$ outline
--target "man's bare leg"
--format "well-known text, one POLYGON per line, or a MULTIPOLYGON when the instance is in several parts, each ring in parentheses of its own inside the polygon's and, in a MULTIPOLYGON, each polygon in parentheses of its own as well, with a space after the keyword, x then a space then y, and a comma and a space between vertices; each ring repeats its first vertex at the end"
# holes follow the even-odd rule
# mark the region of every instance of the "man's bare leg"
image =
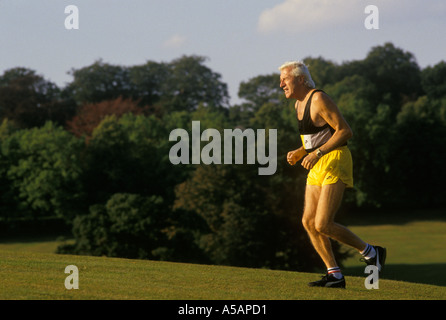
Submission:
POLYGON ((334 222, 335 215, 342 201, 345 185, 339 180, 337 183, 321 187, 312 185, 306 185, 305 204, 303 219, 303 224, 309 235, 311 242, 323 261, 327 268, 337 267, 337 264, 332 249, 331 243, 329 238, 333 239, 350 246, 360 251, 364 250, 367 244, 345 227, 334 222))
POLYGON ((365 248, 368 245, 348 229, 334 222, 335 215, 342 201, 345 186, 340 180, 337 183, 320 187, 316 186, 307 185, 305 196, 305 206, 303 218, 303 224, 308 233, 314 247, 322 259, 327 268, 327 275, 318 281, 310 282, 308 286, 336 287, 345 288, 345 279, 343 276, 334 256, 330 240, 331 238, 360 250, 365 248))
POLYGON ((339 224, 334 222, 335 215, 341 204, 345 187, 344 183, 340 180, 336 183, 322 186, 317 207, 317 210, 315 222, 315 228, 319 233, 356 249, 361 252, 366 248, 367 244, 347 228, 339 224))
POLYGON ((316 230, 316 223, 315 225, 317 210, 318 212, 318 205, 321 193, 321 187, 312 185, 307 185, 305 195, 305 204, 303 217, 302 219, 303 225, 307 232, 314 248, 319 255, 323 261, 327 268, 333 267, 337 265, 332 249, 330 239, 326 235, 322 234, 316 230))

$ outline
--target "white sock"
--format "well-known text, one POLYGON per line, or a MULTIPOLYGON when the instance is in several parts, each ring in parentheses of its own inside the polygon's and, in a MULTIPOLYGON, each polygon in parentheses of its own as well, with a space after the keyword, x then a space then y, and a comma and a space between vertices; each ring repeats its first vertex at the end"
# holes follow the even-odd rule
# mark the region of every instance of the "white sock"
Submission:
POLYGON ((337 279, 341 279, 343 276, 339 267, 335 267, 331 268, 328 268, 327 270, 327 274, 330 275, 334 276, 337 279))
POLYGON ((360 253, 364 258, 368 260, 369 259, 374 258, 376 256, 376 252, 373 246, 367 244, 366 248, 361 252, 360 253))

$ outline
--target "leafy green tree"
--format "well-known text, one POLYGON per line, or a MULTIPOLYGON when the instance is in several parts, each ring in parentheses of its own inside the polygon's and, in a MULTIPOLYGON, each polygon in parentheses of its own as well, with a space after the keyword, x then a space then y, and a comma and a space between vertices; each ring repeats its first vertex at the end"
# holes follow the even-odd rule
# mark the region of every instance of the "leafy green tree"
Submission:
POLYGON ((4 119, 0 127, 0 144, 1 148, 0 157, 0 219, 4 219, 8 220, 14 217, 17 212, 17 203, 14 198, 14 194, 11 181, 8 177, 8 171, 11 164, 11 160, 7 153, 8 152, 4 152, 3 145, 6 140, 17 130, 8 120, 9 119, 4 119))
POLYGON ((239 97, 247 101, 250 105, 253 111, 257 110, 266 103, 279 103, 283 94, 283 90, 279 87, 280 78, 279 74, 275 73, 274 74, 264 75, 260 75, 253 78, 245 82, 241 82, 240 84, 238 93, 239 97))
POLYGON ((129 80, 133 88, 132 99, 139 102, 141 106, 155 106, 166 94, 166 88, 165 88, 169 75, 169 65, 166 63, 159 63, 152 61, 147 61, 145 64, 141 65, 132 66, 128 68, 129 76, 129 80))
POLYGON ((323 89, 329 84, 333 84, 340 80, 339 66, 333 62, 329 60, 324 59, 323 57, 311 58, 313 57, 308 57, 303 60, 306 65, 307 65, 310 72, 313 80, 318 88, 323 89))
POLYGON ((200 220, 181 211, 186 217, 176 217, 169 207, 160 196, 145 196, 137 194, 117 193, 112 195, 105 204, 96 204, 91 206, 88 214, 80 215, 75 218, 73 224, 73 234, 75 238, 75 243, 58 246, 58 253, 80 254, 141 259, 198 262, 208 262, 202 252, 195 243, 196 239, 192 230, 198 228, 190 223, 200 224, 200 220))
POLYGON ((443 165, 445 152, 440 146, 444 143, 444 138, 446 134, 446 126, 439 115, 438 104, 424 96, 413 102, 406 103, 398 115, 395 125, 395 134, 390 137, 392 157, 390 174, 394 181, 398 181, 399 188, 393 188, 392 197, 390 203, 394 206, 409 208, 439 208, 445 205, 444 197, 438 197, 438 188, 446 177, 446 170, 443 165))
POLYGON ((63 97, 60 89, 53 83, 45 79, 32 70, 24 68, 14 68, 6 71, 0 78, 0 119, 8 119, 14 123, 18 128, 29 128, 43 125, 48 120, 60 125, 64 125, 65 121, 72 117, 75 111, 75 104, 69 99, 63 97))
POLYGON ((205 220, 210 232, 203 234, 199 242, 200 246, 213 263, 242 266, 260 266, 272 255, 267 244, 272 234, 272 230, 266 231, 271 224, 271 216, 262 209, 259 199, 263 193, 255 189, 247 190, 254 186, 243 170, 237 170, 238 166, 218 165, 204 165, 198 167, 194 172, 192 179, 178 187, 177 194, 176 208, 180 208, 194 211, 205 220), (242 205, 250 203, 250 210, 242 205), (239 182, 245 179, 244 184, 239 182), (237 175, 241 180, 236 179, 237 175))
POLYGON ((414 100, 423 92, 420 84, 421 78, 421 71, 413 54, 396 47, 391 43, 387 43, 382 46, 377 46, 372 49, 364 60, 362 65, 363 69, 363 74, 377 87, 377 98, 384 99, 379 101, 391 105, 393 117, 396 114, 403 103, 408 100, 414 100))
POLYGON ((80 183, 81 170, 79 156, 83 147, 83 143, 61 128, 48 121, 43 127, 16 131, 2 141, 2 161, 5 166, 2 175, 3 179, 9 180, 10 186, 7 192, 10 204, 12 200, 15 204, 14 215, 35 218, 55 215, 65 218, 69 221, 83 209, 83 195, 80 183))
POLYGON ((88 103, 97 103, 106 100, 112 100, 121 97, 125 99, 131 97, 132 91, 129 79, 129 72, 127 67, 126 67, 105 63, 101 60, 98 60, 91 65, 78 69, 72 69, 70 73, 73 77, 73 81, 65 88, 66 94, 70 95, 76 102, 78 106, 88 103))
POLYGON ((105 63, 101 60, 97 61, 91 65, 77 70, 73 69, 71 73, 74 79, 65 89, 66 94, 72 97, 79 106, 89 103, 97 103, 108 100, 113 100, 118 98, 131 99, 138 102, 140 106, 152 106, 155 112, 162 114, 168 112, 184 110, 189 111, 195 110, 200 103, 209 106, 227 107, 229 103, 229 97, 226 84, 221 81, 221 75, 214 72, 204 64, 206 58, 198 56, 184 56, 169 63, 158 63, 150 61, 143 65, 138 65, 129 67, 113 65, 105 63))
POLYGON ((421 86, 418 68, 412 55, 394 47, 391 43, 384 46, 374 48, 365 60, 340 66, 342 70, 356 70, 357 74, 346 76, 340 81, 326 87, 326 91, 333 97, 353 130, 355 136, 349 142, 354 161, 355 192, 348 196, 348 202, 361 206, 368 205, 384 207, 403 208, 420 205, 438 206, 438 201, 434 201, 430 195, 434 193, 426 189, 420 190, 413 185, 413 181, 425 181, 427 177, 443 176, 440 169, 440 173, 424 175, 428 170, 421 165, 429 157, 428 163, 436 163, 436 159, 426 156, 420 159, 419 143, 426 140, 427 148, 435 148, 434 146, 442 143, 435 138, 443 135, 444 127, 442 101, 421 96, 421 86), (403 88, 406 81, 409 88, 403 88), (362 73, 358 71, 367 67, 362 73), (383 84, 388 83, 387 89, 383 84), (391 81, 396 86, 391 86, 391 81))
MULTIPOLYGON (((231 122, 235 125, 245 128, 252 127, 265 128, 256 120, 259 114, 266 112, 276 113, 277 117, 277 111, 281 110, 279 113, 285 109, 290 110, 291 103, 284 98, 283 90, 279 86, 280 75, 277 73, 266 75, 262 75, 254 77, 245 82, 241 82, 238 95, 246 101, 239 105, 231 106, 229 110, 229 117, 231 122)), ((277 126, 273 125, 269 128, 277 128, 277 126)))
MULTIPOLYGON (((421 71, 413 54, 395 46, 391 43, 385 43, 384 45, 376 46, 371 49, 365 59, 345 62, 331 70, 335 76, 335 80, 330 83, 331 86, 335 86, 346 78, 360 77, 370 85, 370 89, 359 84, 351 83, 350 90, 356 90, 356 86, 359 85, 365 89, 368 93, 366 98, 371 105, 376 106, 380 104, 385 104, 389 105, 392 111, 392 117, 394 118, 404 103, 415 100, 424 93, 420 83, 421 75, 421 71)), ((320 72, 316 70, 316 75, 320 72)))
MULTIPOLYGON (((155 196, 148 197, 132 194, 118 194, 112 195, 105 205, 98 204, 90 207, 90 214, 78 216, 74 221, 73 233, 77 241, 71 249, 75 253, 79 254, 104 255, 114 257, 139 258, 153 258, 152 251, 156 249, 163 241, 162 229, 166 226, 163 220, 163 214, 166 209, 163 204, 162 198, 155 196)), ((59 249, 61 252, 70 248, 67 246, 59 249)))
POLYGON ((430 66, 422 70, 421 77, 421 84, 428 97, 433 99, 437 99, 446 97, 446 61, 442 61, 432 67, 430 66))
POLYGON ((105 202, 114 193, 128 193, 139 194, 148 196, 155 195, 161 196, 168 203, 173 201, 173 186, 187 173, 171 164, 168 158, 169 152, 169 143, 168 138, 169 134, 161 121, 153 116, 147 116, 126 114, 118 119, 115 115, 107 116, 93 132, 84 157, 84 170, 83 181, 88 199, 88 205, 105 202))
POLYGON ((168 76, 162 87, 164 93, 161 102, 167 112, 184 110, 189 111, 195 110, 201 104, 206 106, 227 107, 229 104, 229 95, 227 89, 227 85, 221 81, 221 75, 213 71, 204 64, 206 58, 199 56, 184 56, 174 60, 167 65, 168 69, 168 76))

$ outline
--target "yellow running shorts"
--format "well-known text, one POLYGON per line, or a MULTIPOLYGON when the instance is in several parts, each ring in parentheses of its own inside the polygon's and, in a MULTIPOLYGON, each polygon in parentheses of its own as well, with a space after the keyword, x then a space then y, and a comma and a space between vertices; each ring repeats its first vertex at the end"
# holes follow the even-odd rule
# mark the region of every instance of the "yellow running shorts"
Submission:
POLYGON ((353 163, 351 153, 347 146, 343 146, 324 155, 309 172, 307 178, 307 185, 315 185, 322 186, 336 183, 339 179, 346 184, 347 188, 353 188, 353 163))

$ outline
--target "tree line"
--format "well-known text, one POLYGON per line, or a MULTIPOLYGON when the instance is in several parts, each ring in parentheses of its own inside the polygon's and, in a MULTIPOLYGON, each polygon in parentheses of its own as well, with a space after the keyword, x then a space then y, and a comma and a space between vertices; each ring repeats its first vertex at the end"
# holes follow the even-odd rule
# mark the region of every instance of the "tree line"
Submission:
MULTIPOLYGON (((243 103, 230 105, 227 87, 219 75, 205 65, 206 59, 200 56, 184 56, 169 62, 149 61, 143 65, 129 66, 112 65, 99 60, 89 66, 69 71, 73 78, 63 89, 29 69, 19 67, 7 70, 0 78, 0 220, 5 224, 24 219, 38 220, 54 216, 64 220, 72 229, 74 243, 60 246, 58 252, 67 253, 233 265, 307 271, 322 265, 301 225, 306 169, 286 164, 286 153, 300 145, 293 101, 287 101, 279 87, 279 73, 259 75, 240 84, 238 93, 243 103), (271 176, 259 176, 255 165, 173 165, 169 160, 169 133, 176 128, 191 130, 192 120, 199 120, 202 128, 230 128, 277 129, 277 172, 271 176)), ((415 208, 432 209, 444 207, 446 201, 438 187, 445 177, 443 144, 446 133, 446 62, 421 69, 412 53, 386 43, 372 48, 364 59, 338 64, 321 57, 304 58, 317 85, 332 97, 353 129, 354 137, 348 144, 353 154, 355 189, 346 194, 344 207, 353 210, 371 209, 406 210, 415 208)), ((334 242, 336 254, 341 261, 348 253, 334 242)))

